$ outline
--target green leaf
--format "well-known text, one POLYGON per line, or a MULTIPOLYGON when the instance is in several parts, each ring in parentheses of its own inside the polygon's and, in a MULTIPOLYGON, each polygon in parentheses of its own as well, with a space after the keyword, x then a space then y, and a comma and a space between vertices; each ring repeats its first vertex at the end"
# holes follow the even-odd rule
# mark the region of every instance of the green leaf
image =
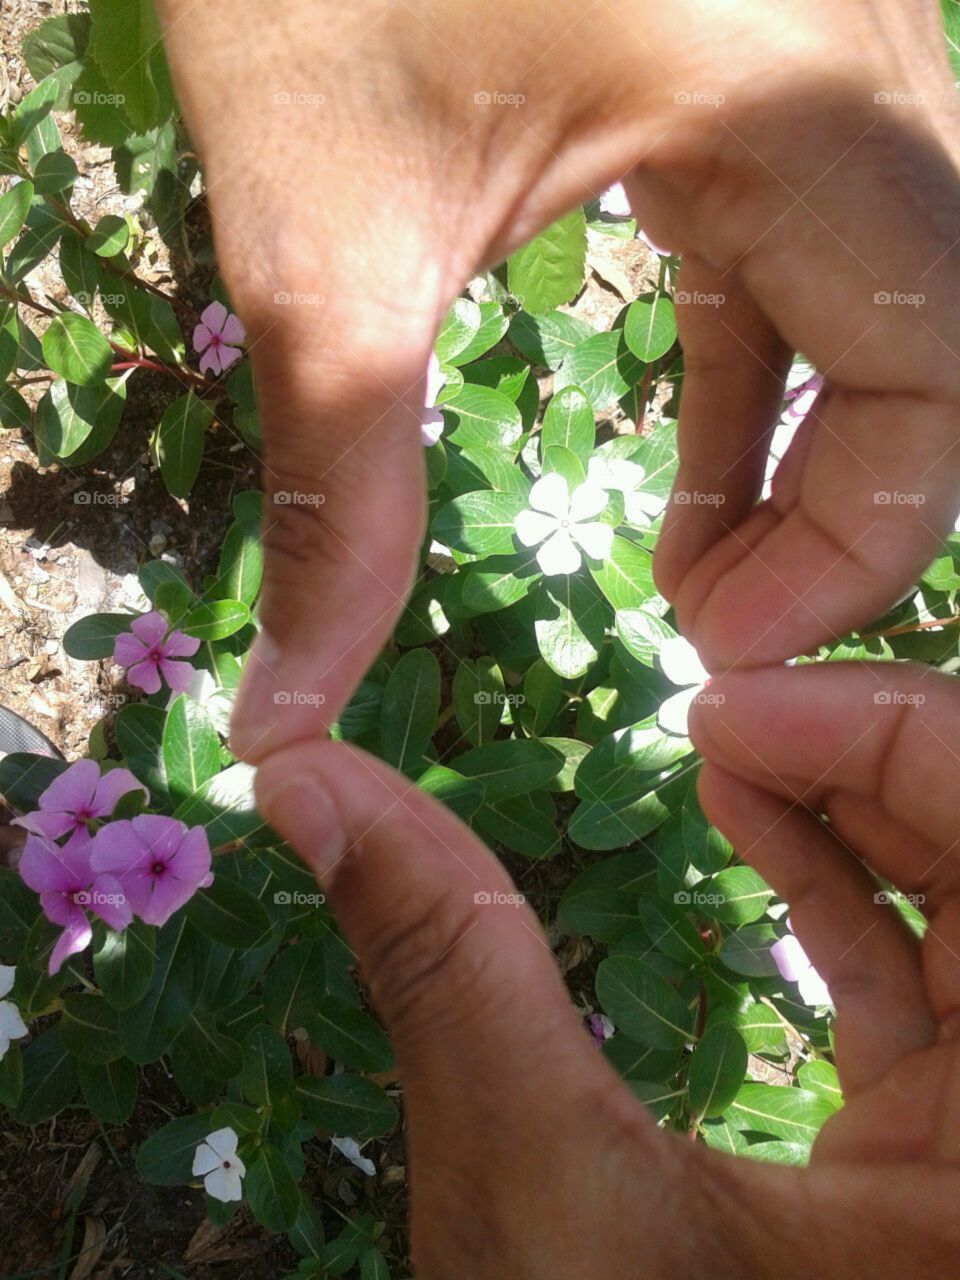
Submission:
POLYGON ((21 1095, 13 1113, 15 1121, 22 1124, 35 1125, 51 1118, 71 1102, 79 1086, 78 1062, 63 1043, 58 1026, 54 1026, 32 1041, 23 1054, 23 1082, 21 1095))
POLYGON ((584 392, 578 386, 567 386, 550 400, 545 413, 542 429, 542 447, 562 446, 575 454, 585 466, 593 450, 595 439, 595 426, 593 410, 584 392))
POLYGON ((244 1042, 240 1085, 245 1098, 254 1105, 271 1105, 281 1096, 289 1092, 293 1081, 292 1065, 289 1051, 283 1039, 271 1028, 261 1025, 249 1033, 244 1042))
POLYGON ((639 608, 617 609, 615 617, 616 632, 619 639, 628 653, 646 666, 653 666, 663 641, 672 637, 676 634, 673 628, 649 608, 639 608))
POLYGON ((0 391, 0 428, 4 429, 19 428, 29 428, 33 420, 33 412, 29 405, 20 393, 10 386, 1 386, 0 391))
POLYGON ((737 926, 747 924, 759 919, 766 911, 772 892, 760 875, 751 868, 743 865, 727 868, 699 882, 696 886, 698 914, 737 926))
MULTIPOLYGON (((72 459, 88 440, 95 440, 97 452, 109 442, 122 414, 125 396, 125 385, 120 379, 112 379, 87 386, 80 386, 58 379, 51 384, 38 406, 36 433, 39 451, 47 451, 51 458, 72 459)), ((77 491, 74 500, 79 507, 91 502, 90 489, 77 491)))
POLYGON ((174 98, 165 56, 161 32, 152 0, 90 0, 89 8, 92 22, 88 51, 112 90, 121 97, 123 111, 138 133, 163 123, 174 111, 174 98))
POLYGON ((509 327, 509 337, 514 346, 533 363, 555 371, 569 354, 594 332, 585 322, 563 312, 555 311, 542 316, 533 316, 521 310, 513 317, 509 327))
POLYGON ((220 739, 201 703, 181 693, 169 707, 164 727, 162 745, 164 766, 170 795, 176 800, 195 795, 205 782, 220 770, 220 739))
POLYGON ((393 1054, 386 1034, 372 1018, 361 1010, 332 997, 327 997, 316 1009, 305 1023, 311 1040, 322 1048, 333 1058, 349 1067, 372 1073, 388 1070, 393 1063, 393 1054))
POLYGON ((453 426, 446 436, 462 448, 471 446, 496 447, 513 451, 523 435, 523 429, 520 412, 515 403, 506 395, 491 388, 467 383, 457 395, 442 405, 444 414, 449 414, 453 420, 453 426))
POLYGON ((29 208, 34 195, 34 188, 32 182, 24 180, 18 183, 0 198, 0 248, 2 248, 18 234, 23 226, 29 208))
POLYGON ((162 757, 162 737, 165 720, 165 713, 162 708, 143 704, 132 704, 122 708, 116 718, 114 729, 117 741, 127 766, 155 797, 166 792, 166 780, 162 757))
POLYGON ((562 757, 546 745, 527 739, 498 740, 474 748, 455 759, 453 763, 459 773, 483 786, 485 798, 488 802, 497 802, 544 788, 557 774, 562 766, 562 757))
POLYGON ((211 886, 194 894, 187 905, 187 915, 193 925, 203 936, 227 946, 245 949, 259 945, 266 940, 271 928, 270 919, 261 901, 236 881, 222 873, 216 873, 211 886))
POLYGON ((417 649, 405 654, 393 669, 385 689, 381 706, 381 745, 384 760, 402 771, 409 772, 421 767, 439 715, 440 673, 438 662, 429 650, 417 649))
POLYGON ((471 745, 479 746, 493 738, 502 719, 506 698, 503 676, 497 663, 492 658, 481 658, 474 662, 468 659, 461 660, 454 673, 451 696, 454 713, 462 734, 471 745))
POLYGON ((655 949, 688 965, 700 965, 705 955, 704 945, 698 929, 674 904, 652 896, 643 896, 639 903, 638 916, 655 949))
POLYGON ((70 231, 62 236, 59 253, 59 262, 64 281, 73 296, 89 311, 93 304, 97 290, 100 286, 103 269, 97 257, 89 251, 86 239, 80 234, 70 231))
POLYGON ((296 1081, 295 1092, 300 1102, 304 1116, 317 1126, 332 1134, 350 1134, 360 1141, 389 1134, 397 1123, 397 1111, 392 1101, 376 1084, 362 1076, 346 1074, 323 1077, 301 1077, 296 1081))
POLYGON ((177 1117, 153 1132, 141 1145, 136 1156, 135 1165, 138 1175, 146 1182, 154 1185, 173 1186, 187 1184, 193 1179, 192 1166, 197 1147, 214 1129, 209 1113, 177 1117))
POLYGON ((540 653, 547 664, 562 678, 575 679, 586 674, 598 657, 603 644, 608 612, 600 596, 588 581, 577 575, 542 579, 536 597, 535 632, 540 653))
POLYGON ((0 1104, 11 1109, 15 1108, 21 1095, 23 1086, 23 1055, 18 1043, 12 1042, 0 1062, 0 1104))
POLYGON ((583 208, 577 208, 556 221, 508 259, 508 288, 526 312, 537 315, 544 313, 572 300, 583 285, 586 255, 586 223, 583 208))
POLYGON ((138 1064, 152 1062, 166 1052, 196 1002, 197 986, 201 968, 200 940, 190 929, 184 916, 178 913, 170 922, 157 932, 155 965, 145 994, 137 1003, 120 1011, 118 1024, 121 1043, 128 1057, 138 1064))
POLYGON ((735 973, 748 977, 773 976, 779 972, 775 961, 771 955, 771 949, 779 936, 774 928, 767 924, 750 924, 727 935, 721 945, 719 955, 724 964, 735 973))
POLYGON ((129 614, 93 614, 80 619, 69 627, 64 635, 63 644, 68 657, 80 660, 101 660, 112 656, 115 640, 118 635, 129 631, 133 616, 129 614))
POLYGON ((830 1063, 823 1060, 812 1060, 804 1063, 798 1068, 797 1077, 800 1086, 824 1098, 836 1110, 843 1106, 843 1094, 836 1068, 830 1063))
POLYGON ((461 495, 440 509, 434 518, 431 527, 434 536, 443 544, 455 550, 483 557, 499 554, 512 554, 515 550, 513 538, 515 518, 526 505, 526 499, 519 494, 484 491, 478 491, 461 495))
POLYGON ((624 396, 642 376, 644 366, 627 346, 621 330, 596 334, 586 339, 565 358, 556 375, 554 389, 556 394, 569 386, 576 386, 584 392, 595 410, 600 411, 607 409, 617 400, 624 396))
POLYGON ((61 149, 56 149, 41 156, 34 167, 34 186, 37 195, 59 195, 72 187, 77 177, 78 170, 74 160, 61 149))
POLYGON ((692 1036, 692 1012, 678 994, 653 968, 637 957, 624 955, 607 957, 598 967, 596 978, 597 997, 602 1007, 621 1031, 631 1039, 655 1048, 668 1049, 680 1047, 692 1036))
POLYGON ((93 322, 86 317, 72 312, 57 315, 51 322, 41 340, 43 354, 49 368, 66 381, 81 386, 88 386, 102 380, 110 370, 112 355, 109 343, 93 322))
POLYGON ((180 628, 186 634, 200 638, 204 643, 224 639, 236 633, 250 621, 250 609, 238 600, 219 600, 199 603, 191 609, 181 621, 180 628))
POLYGON ((325 966, 323 949, 320 943, 301 940, 282 951, 273 962, 263 982, 263 996, 264 1012, 269 1021, 284 1032, 304 1026, 308 1018, 323 1000, 325 993, 325 966))
POLYGON ((591 566, 590 572, 603 594, 615 610, 636 609, 658 594, 652 576, 652 558, 649 552, 636 543, 616 535, 612 541, 610 555, 598 569, 591 566))
POLYGON ((97 1063, 108 1062, 120 1057, 123 1052, 117 1031, 118 1019, 116 1010, 101 996, 89 994, 68 994, 64 999, 64 1009, 59 1026, 64 1047, 82 1061, 97 1063))
POLYGON ((300 1208, 300 1192, 297 1183, 289 1169, 282 1153, 273 1144, 263 1143, 248 1170, 244 1182, 245 1198, 251 1211, 265 1229, 272 1232, 286 1231, 296 1223, 300 1208))
POLYGON ((530 556, 489 558, 480 565, 467 569, 463 577, 462 604, 473 613, 491 612, 506 608, 524 598, 540 580, 540 574, 534 558, 530 556))
POLYGON ((95 1116, 106 1124, 121 1125, 132 1115, 136 1102, 138 1082, 137 1068, 129 1059, 121 1057, 113 1061, 104 1063, 80 1062, 79 1067, 80 1086, 86 1105, 95 1116))
POLYGON ((99 220, 94 230, 88 238, 87 243, 90 250, 100 258, 110 258, 122 253, 126 248, 130 237, 129 227, 125 219, 118 215, 106 215, 99 220))
POLYGON ((453 303, 442 324, 435 344, 434 351, 441 365, 447 364, 462 351, 466 348, 479 328, 481 321, 481 312, 477 303, 467 298, 458 298, 453 303))
POLYGON ((218 569, 217 590, 229 599, 234 599, 252 607, 259 591, 263 570, 263 555, 258 530, 252 530, 239 522, 234 522, 228 529, 222 545, 218 569))
POLYGON ((508 320, 501 305, 495 302, 484 302, 479 304, 480 320, 479 326, 465 346, 455 355, 450 358, 449 363, 455 366, 464 366, 477 359, 495 345, 507 330, 508 320))
POLYGON ((525 857, 540 858, 558 853, 561 845, 557 827, 556 803, 546 791, 532 794, 526 794, 484 805, 474 815, 473 824, 478 832, 489 844, 498 845, 525 857))
POLYGON ((211 408, 191 391, 168 404, 157 429, 155 449, 162 476, 170 494, 182 498, 188 494, 198 474, 203 450, 204 434, 213 417, 211 408))
POLYGON ((141 999, 149 986, 154 966, 154 929, 135 919, 120 934, 108 929, 93 956, 94 975, 106 1001, 116 1010, 129 1008, 141 999))
POLYGON ((691 1108, 699 1118, 719 1116, 726 1111, 739 1092, 747 1069, 748 1053, 744 1040, 730 1024, 720 1022, 707 1029, 696 1048, 688 1068, 688 1085, 691 1108))
POLYGON ((790 1087, 781 1087, 758 1083, 747 1083, 741 1088, 735 1100, 725 1113, 725 1118, 738 1128, 767 1134, 809 1148, 822 1126, 835 1109, 829 1100, 811 1091, 790 1087))
POLYGON ((183 1052, 203 1075, 219 1081, 227 1081, 240 1074, 242 1063, 242 1056, 240 1043, 221 1033, 212 1014, 198 1014, 194 1012, 190 1014, 176 1042, 177 1049, 183 1052))
POLYGON ((83 56, 88 42, 90 22, 89 15, 64 13, 46 19, 24 37, 22 47, 23 59, 34 80, 38 83, 50 76, 55 77, 61 92, 54 104, 55 110, 67 110, 69 106, 69 89, 81 69, 83 56))
POLYGON ((627 346, 636 357, 647 364, 666 354, 678 337, 673 302, 665 296, 659 294, 651 301, 642 300, 636 301, 628 308, 624 325, 624 336, 627 346))
POLYGON ((59 86, 53 81, 39 83, 33 90, 26 94, 14 110, 9 120, 10 137, 17 148, 27 143, 36 129, 40 127, 49 115, 59 94, 59 86))
POLYGON ((383 1254, 377 1248, 371 1248, 360 1256, 360 1280, 390 1280, 390 1273, 388 1264, 383 1254))
POLYGON ((562 929, 571 933, 583 935, 603 943, 613 943, 638 927, 638 893, 614 888, 598 888, 564 895, 557 913, 557 921, 562 929))

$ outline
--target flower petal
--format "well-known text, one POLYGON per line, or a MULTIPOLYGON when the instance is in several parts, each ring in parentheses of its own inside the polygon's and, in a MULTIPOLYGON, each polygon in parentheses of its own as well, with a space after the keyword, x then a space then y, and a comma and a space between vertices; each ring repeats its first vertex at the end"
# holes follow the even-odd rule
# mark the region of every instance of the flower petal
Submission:
POLYGON ((204 1186, 207 1193, 213 1198, 225 1203, 242 1200, 242 1187, 240 1173, 232 1168, 218 1167, 206 1175, 204 1179, 204 1186))
POLYGON ((39 809, 15 818, 11 819, 11 825, 16 825, 22 827, 28 831, 52 840, 56 840, 76 827, 73 815, 69 813, 57 812, 45 813, 39 809))
POLYGON ((194 328, 192 338, 193 345, 195 353, 201 354, 210 346, 214 336, 209 327, 202 323, 198 323, 194 328))
POLYGON ((445 382, 439 359, 432 352, 427 366, 424 407, 429 409, 434 407, 438 396, 445 382))
POLYGON ((812 965, 798 977, 797 981, 800 995, 805 1004, 814 1008, 826 1005, 832 1005, 833 1001, 828 987, 812 965))
POLYGON ((602 486, 586 481, 575 489, 570 497, 569 512, 570 520, 575 523, 592 520, 604 510, 608 502, 608 496, 606 491, 602 486))
POLYGON ((701 685, 709 678, 709 674, 703 665, 693 645, 681 635, 666 639, 661 645, 658 655, 661 669, 668 679, 675 685, 701 685))
POLYGON ((344 1138, 332 1137, 330 1142, 338 1150, 353 1164, 365 1174, 371 1177, 375 1175, 376 1169, 372 1161, 360 1154, 359 1145, 355 1139, 348 1137, 344 1138))
POLYGON ((436 444, 442 436, 445 424, 442 414, 437 410, 429 408, 424 411, 424 415, 420 425, 421 431, 421 439, 424 447, 430 447, 436 444))
POLYGON ((660 728, 666 732, 681 737, 688 737, 688 721, 689 709, 700 690, 700 686, 694 686, 682 690, 666 699, 660 706, 657 713, 657 721, 660 728))
POLYGON ((197 1176, 203 1176, 222 1166, 222 1159, 205 1141, 201 1141, 196 1149, 192 1165, 192 1175, 197 1176))
POLYGON ((573 538, 590 557, 597 560, 606 560, 610 555, 614 533, 612 526, 597 522, 571 525, 570 533, 573 538))
POLYGON ((569 490, 565 478, 557 473, 550 473, 536 481, 531 487, 528 501, 531 508, 554 516, 558 519, 564 519, 569 515, 570 499, 569 490))
POLYGON ((221 352, 224 348, 219 344, 215 344, 207 348, 203 355, 199 364, 199 369, 201 373, 211 372, 217 377, 222 371, 221 352))
POLYGON ((83 909, 75 908, 52 951, 48 966, 48 972, 51 976, 59 971, 63 963, 69 956, 82 951, 87 947, 92 939, 92 929, 83 909))
POLYGON ((172 661, 162 657, 158 664, 159 670, 169 687, 176 692, 183 692, 189 688, 193 677, 194 669, 191 664, 183 661, 172 661))
POLYGON ((131 630, 147 647, 152 647, 162 640, 168 629, 167 619, 159 611, 151 611, 134 619, 131 624, 131 630))
POLYGON ((120 932, 133 921, 133 907, 120 881, 112 875, 101 875, 95 879, 89 891, 88 907, 114 930, 120 932))
POLYGON ((138 663, 128 669, 127 674, 127 682, 149 694, 155 693, 161 688, 161 681, 158 668, 158 663, 153 660, 138 663))
POLYGON ((558 529, 558 518, 527 509, 520 512, 514 520, 514 530, 517 537, 523 545, 529 547, 537 545, 542 542, 558 529))
POLYGON ((39 806, 41 810, 72 813, 91 804, 100 775, 100 767, 94 760, 82 759, 72 764, 53 781, 39 797, 39 806))
POLYGON ((811 964, 799 940, 792 934, 787 934, 770 948, 770 954, 782 978, 787 981, 796 982, 812 968, 811 964))
POLYGON ((237 315, 231 313, 226 318, 221 331, 221 337, 223 342, 234 346, 243 344, 246 338, 245 328, 237 315))
POLYGON ((541 570, 546 576, 555 576, 575 573, 580 568, 582 561, 580 553, 566 530, 559 529, 541 545, 537 553, 537 560, 541 570))
POLYGON ((149 793, 140 781, 126 768, 116 768, 104 773, 97 784, 93 798, 92 808, 95 816, 99 818, 108 818, 112 815, 117 803, 121 797, 135 790, 140 790, 143 794, 145 801, 149 801, 149 793))
POLYGON ((666 506, 666 500, 656 495, 637 490, 625 495, 625 519, 631 524, 638 527, 644 527, 661 514, 666 506))
POLYGON ((213 301, 202 311, 200 321, 215 335, 222 336, 224 327, 228 314, 227 308, 220 301, 213 301))
POLYGON ((198 637, 190 636, 183 632, 174 629, 167 637, 163 645, 164 657, 192 657, 200 647, 200 641, 198 637))
POLYGON ((130 667, 141 661, 150 648, 130 632, 120 634, 116 637, 112 656, 114 661, 126 667, 130 667))
POLYGON ((29 887, 39 893, 50 892, 64 892, 87 886, 90 878, 89 849, 78 850, 62 848, 41 837, 30 835, 25 842, 18 866, 19 875, 29 887))
POLYGON ((243 354, 241 350, 234 346, 222 344, 219 349, 221 372, 225 371, 235 363, 243 354))
POLYGON ((611 216, 620 217, 631 217, 633 212, 630 202, 623 184, 618 182, 609 187, 600 197, 599 201, 600 209, 611 216))
POLYGON ((27 1034, 28 1030, 17 1007, 11 1001, 0 1001, 0 1042, 21 1038, 27 1034))
POLYGON ((205 1140, 206 1145, 217 1155, 220 1160, 235 1158, 238 1142, 238 1135, 232 1127, 227 1126, 210 1133, 205 1140))
POLYGON ((16 970, 15 966, 0 965, 0 997, 5 997, 12 989, 15 980, 16 970))

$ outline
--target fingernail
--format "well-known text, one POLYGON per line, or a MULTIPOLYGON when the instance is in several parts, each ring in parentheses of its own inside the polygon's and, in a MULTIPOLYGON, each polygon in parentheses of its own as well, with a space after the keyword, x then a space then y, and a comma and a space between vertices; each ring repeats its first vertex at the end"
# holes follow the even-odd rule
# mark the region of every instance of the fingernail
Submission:
POLYGON ((347 839, 335 801, 321 777, 311 768, 302 769, 296 761, 291 761, 285 753, 272 757, 258 769, 256 783, 258 809, 263 817, 296 851, 320 879, 328 884, 347 847, 347 839))

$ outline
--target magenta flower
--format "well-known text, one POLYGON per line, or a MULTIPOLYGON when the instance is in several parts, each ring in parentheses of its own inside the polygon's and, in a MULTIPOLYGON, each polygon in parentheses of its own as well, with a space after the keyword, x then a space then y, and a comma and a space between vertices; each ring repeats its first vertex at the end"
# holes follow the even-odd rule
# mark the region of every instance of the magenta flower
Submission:
POLYGON ((444 382, 439 359, 432 353, 428 364, 425 396, 424 413, 421 423, 421 436, 424 447, 429 447, 438 443, 444 428, 444 420, 441 412, 435 407, 437 398, 444 382))
POLYGON ((820 373, 815 373, 795 387, 786 389, 785 398, 787 405, 783 417, 784 421, 799 426, 813 407, 817 397, 824 384, 824 378, 820 373))
POLYGON ((42 910, 49 920, 64 927, 52 951, 48 968, 51 975, 58 971, 67 957, 83 950, 91 942, 92 930, 86 911, 88 907, 114 929, 121 930, 133 919, 131 907, 121 886, 116 879, 108 875, 98 876, 92 871, 90 861, 92 840, 69 844, 62 848, 46 838, 32 834, 27 837, 18 866, 19 874, 26 884, 39 894, 42 910))
POLYGON ((202 313, 200 323, 194 327, 193 342, 195 351, 202 356, 199 367, 201 372, 211 371, 217 377, 233 364, 243 353, 238 347, 245 339, 245 330, 239 318, 228 311, 222 303, 215 301, 208 305, 202 313))
POLYGON ((615 1027, 609 1018, 604 1015, 593 1013, 587 1017, 587 1027, 597 1048, 602 1047, 605 1041, 613 1036, 615 1032, 615 1027))
POLYGON ((786 919, 787 926, 790 931, 771 947, 770 953, 782 978, 788 981, 797 983, 801 1000, 807 1005, 815 1008, 825 1005, 833 1005, 828 987, 813 966, 801 944, 794 934, 790 920, 786 919))
POLYGON ((90 863, 95 874, 106 874, 116 878, 136 914, 146 923, 161 926, 202 887, 212 884, 210 849, 203 826, 188 828, 178 820, 164 816, 143 814, 132 819, 113 822, 100 829, 92 840, 90 863))
POLYGON ((51 783, 39 797, 39 808, 11 821, 33 833, 54 840, 68 834, 67 849, 90 840, 88 823, 95 820, 109 818, 121 797, 135 790, 142 791, 145 799, 149 799, 147 791, 131 772, 120 767, 101 775, 100 767, 94 760, 82 759, 71 765, 51 783))
POLYGON ((168 630, 168 624, 161 613, 154 611, 133 619, 130 632, 122 633, 116 637, 113 655, 115 661, 128 668, 127 677, 130 684, 140 688, 149 694, 155 693, 161 688, 161 674, 173 691, 182 692, 187 688, 195 670, 189 663, 170 660, 195 654, 200 644, 199 639, 175 630, 168 630))

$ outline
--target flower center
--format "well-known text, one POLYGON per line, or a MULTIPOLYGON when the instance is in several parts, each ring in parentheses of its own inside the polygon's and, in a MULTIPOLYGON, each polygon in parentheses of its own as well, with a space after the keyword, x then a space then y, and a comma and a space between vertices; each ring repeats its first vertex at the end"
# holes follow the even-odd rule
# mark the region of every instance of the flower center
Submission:
POLYGON ((232 1166, 230 1160, 224 1159, 222 1162, 222 1167, 229 1170, 232 1166))
POLYGON ((210 345, 216 347, 220 345, 222 341, 221 335, 214 333, 211 337, 211 341, 210 345))
POLYGON ((153 862, 151 866, 151 874, 156 877, 162 876, 167 871, 167 866, 165 862, 158 859, 153 862))
POLYGON ((565 529, 569 528, 571 524, 570 518, 564 518, 559 521, 560 528, 565 529))

